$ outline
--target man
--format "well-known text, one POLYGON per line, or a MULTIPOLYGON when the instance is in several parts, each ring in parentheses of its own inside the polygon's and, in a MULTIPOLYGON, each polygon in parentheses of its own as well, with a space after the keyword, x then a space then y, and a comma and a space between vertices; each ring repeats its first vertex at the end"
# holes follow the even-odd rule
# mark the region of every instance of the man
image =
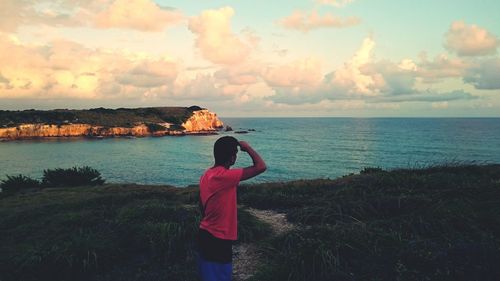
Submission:
POLYGON ((265 163, 256 151, 245 141, 237 141, 234 137, 226 136, 218 139, 214 145, 214 151, 215 165, 207 170, 200 178, 200 205, 202 216, 199 228, 198 244, 199 256, 199 272, 203 281, 222 281, 231 280, 232 270, 232 244, 237 238, 237 212, 236 189, 239 182, 256 176, 264 172, 267 168, 265 163), (245 168, 229 169, 235 163, 238 150, 238 146, 252 158, 253 165, 245 168))

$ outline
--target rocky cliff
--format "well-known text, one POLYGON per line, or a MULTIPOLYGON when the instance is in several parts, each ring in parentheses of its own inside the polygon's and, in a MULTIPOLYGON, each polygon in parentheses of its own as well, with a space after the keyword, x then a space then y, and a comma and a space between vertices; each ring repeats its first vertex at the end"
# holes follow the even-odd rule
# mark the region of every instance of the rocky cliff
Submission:
POLYGON ((216 114, 209 111, 205 109, 206 110, 202 110, 194 111, 192 116, 188 120, 181 125, 184 127, 186 132, 194 132, 213 131, 219 129, 223 127, 223 123, 218 118, 216 114))
POLYGON ((166 122, 158 123, 137 123, 131 127, 113 127, 76 123, 53 125, 55 124, 21 124, 15 127, 0 128, 0 139, 6 139, 10 140, 19 139, 52 137, 98 137, 127 136, 138 136, 136 137, 151 136, 180 135, 185 134, 199 134, 214 133, 219 129, 223 127, 223 124, 215 113, 203 109, 193 111, 191 116, 183 123, 179 125, 166 122))

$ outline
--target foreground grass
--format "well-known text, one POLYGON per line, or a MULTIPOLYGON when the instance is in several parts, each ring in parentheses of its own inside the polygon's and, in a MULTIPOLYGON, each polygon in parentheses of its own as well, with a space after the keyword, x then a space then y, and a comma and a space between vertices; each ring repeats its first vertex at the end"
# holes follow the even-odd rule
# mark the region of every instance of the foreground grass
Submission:
POLYGON ((240 194, 240 202, 253 207, 279 209, 287 213, 287 219, 300 225, 297 229, 262 244, 261 249, 266 257, 265 266, 253 280, 500 280, 500 165, 484 166, 446 166, 423 169, 384 171, 374 169, 360 175, 350 176, 335 180, 300 181, 283 184, 272 184, 246 187, 240 194))
MULTIPOLYGON (((101 187, 56 188, 10 196, 1 199, 0 220, 2 242, 0 248, 0 281, 12 280, 196 280, 194 242, 200 216, 197 206, 185 204, 186 192, 173 187, 163 186, 108 185, 101 187)), ((245 211, 240 212, 240 235, 245 242, 260 239, 268 232, 267 226, 257 221, 245 211)))
MULTIPOLYGON (((500 280, 500 165, 483 166, 446 166, 421 169, 386 171, 374 169, 335 180, 314 180, 242 186, 239 191, 239 200, 246 206, 284 211, 289 219, 300 227, 273 239, 268 236, 269 228, 242 209, 239 218, 240 239, 247 242, 258 241, 265 260, 255 280, 500 280)), ((0 280, 196 280, 193 244, 199 218, 197 187, 180 189, 165 186, 106 185, 101 187, 55 188, 0 197, 0 280)))

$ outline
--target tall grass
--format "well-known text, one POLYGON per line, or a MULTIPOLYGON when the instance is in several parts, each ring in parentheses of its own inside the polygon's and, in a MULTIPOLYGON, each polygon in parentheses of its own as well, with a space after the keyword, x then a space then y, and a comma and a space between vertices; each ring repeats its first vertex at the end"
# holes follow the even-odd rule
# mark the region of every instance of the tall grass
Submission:
POLYGON ((438 166, 422 169, 401 169, 393 171, 371 170, 360 175, 350 176, 328 182, 321 181, 289 186, 248 186, 240 198, 248 205, 260 208, 267 203, 255 201, 262 189, 266 188, 264 202, 273 202, 275 207, 285 211, 289 220, 298 224, 299 228, 264 244, 263 251, 267 257, 266 266, 254 280, 500 280, 500 170, 500 165, 478 166, 438 166), (292 197, 282 196, 290 192, 294 193, 292 197))
MULTIPOLYGON (((198 230, 200 215, 196 205, 186 205, 182 194, 175 188, 164 186, 107 185, 102 187, 78 187, 54 189, 47 189, 25 195, 14 195, 2 199, 0 211, 0 233, 2 240, 0 247, 0 280, 6 281, 11 280, 197 280, 194 250, 194 238, 198 230)), ((239 221, 240 237, 248 242, 263 238, 268 229, 247 213, 242 211, 239 221)))
MULTIPOLYGON (((360 175, 351 175, 334 180, 314 180, 242 186, 238 192, 240 202, 249 207, 281 210, 299 227, 277 237, 269 237, 269 227, 259 221, 243 208, 239 210, 239 238, 246 242, 259 242, 263 266, 253 280, 483 280, 487 281, 500 280, 500 165, 476 166, 471 164, 420 168, 391 170, 367 169, 360 175)), ((0 198, 0 280, 196 280, 194 245, 200 215, 197 205, 198 187, 179 189, 167 186, 106 185, 99 187, 79 187, 46 189, 0 198)))

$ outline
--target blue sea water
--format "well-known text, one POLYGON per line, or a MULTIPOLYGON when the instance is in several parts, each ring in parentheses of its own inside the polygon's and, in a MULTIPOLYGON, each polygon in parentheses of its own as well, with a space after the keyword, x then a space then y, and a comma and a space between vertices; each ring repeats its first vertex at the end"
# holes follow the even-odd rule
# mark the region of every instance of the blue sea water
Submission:
MULTIPOLYGON (((0 179, 4 179, 6 175, 22 174, 40 178, 44 169, 87 165, 98 169, 108 182, 154 184, 168 184, 181 187, 197 183, 200 175, 213 163, 212 148, 216 139, 223 135, 232 135, 239 139, 247 141, 260 153, 268 165, 268 172, 250 181, 255 182, 267 182, 317 178, 334 178, 351 173, 355 173, 366 167, 398 168, 423 166, 458 161, 485 163, 500 163, 500 118, 220 118, 235 130, 255 129, 247 134, 236 134, 232 132, 222 132, 218 135, 127 139, 123 138, 93 139, 58 139, 15 141, 0 143, 0 179)), ((249 166, 252 160, 243 152, 239 152, 235 167, 249 166)))

